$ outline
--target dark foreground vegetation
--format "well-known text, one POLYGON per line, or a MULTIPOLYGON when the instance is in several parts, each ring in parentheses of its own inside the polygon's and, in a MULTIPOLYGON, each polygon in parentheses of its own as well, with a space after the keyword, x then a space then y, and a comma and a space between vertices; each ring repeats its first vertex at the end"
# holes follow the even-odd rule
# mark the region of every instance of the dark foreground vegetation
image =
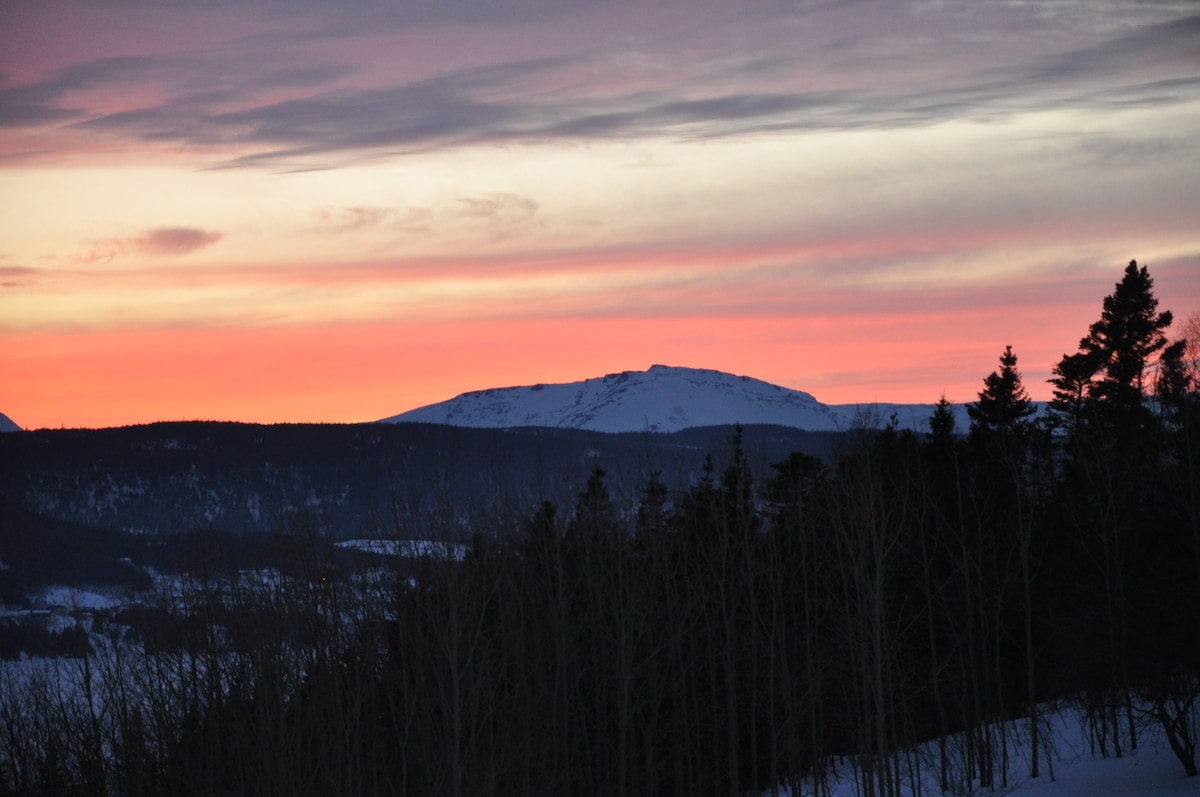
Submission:
MULTIPOLYGON (((432 556, 383 577, 365 563, 322 561, 319 528, 298 519, 287 532, 295 559, 284 574, 249 576, 208 560, 163 603, 164 617, 186 618, 186 633, 147 632, 133 645, 124 629, 147 621, 116 617, 83 654, 52 667, 7 669, 0 690, 0 788, 20 794, 742 795, 783 788, 823 794, 834 762, 853 763, 861 794, 892 795, 932 770, 945 793, 1003 788, 1014 744, 1032 751, 1029 775, 1043 777, 1054 756, 1037 706, 1068 695, 1085 705, 1095 754, 1119 756, 1136 747, 1148 724, 1158 725, 1189 775, 1195 773, 1200 667, 1200 413, 1194 348, 1166 339, 1171 314, 1158 311, 1148 272, 1132 263, 1078 348, 1056 366, 1051 410, 1036 419, 1010 349, 984 381, 968 430, 956 430, 944 404, 923 436, 885 427, 849 432, 827 459, 795 452, 755 478, 740 431, 711 456, 694 483, 674 489, 652 474, 633 504, 612 498, 603 468, 595 466, 569 505, 549 502, 478 521, 466 556, 432 556)), ((422 530, 428 538, 453 538, 459 526, 450 511, 422 530)))

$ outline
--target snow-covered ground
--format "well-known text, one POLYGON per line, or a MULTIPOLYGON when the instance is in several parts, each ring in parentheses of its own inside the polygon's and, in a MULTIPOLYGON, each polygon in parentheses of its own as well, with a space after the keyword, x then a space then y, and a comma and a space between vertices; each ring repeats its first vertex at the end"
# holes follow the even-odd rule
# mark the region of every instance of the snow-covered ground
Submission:
MULTIPOLYGON (((1044 707, 1044 744, 1053 754, 1042 758, 1042 775, 1036 779, 1029 778, 1027 730, 1022 720, 1007 727, 1009 763, 1006 785, 988 789, 963 784, 947 793, 956 797, 982 797, 1000 794, 1015 797, 1195 797, 1200 796, 1200 777, 1188 778, 1157 727, 1150 725, 1139 728, 1139 748, 1118 758, 1103 758, 1094 751, 1077 708, 1068 703, 1044 707)), ((131 644, 110 632, 90 635, 94 657, 89 670, 80 660, 35 658, 0 662, 0 702, 46 696, 57 706, 78 705, 89 693, 102 713, 105 692, 98 680, 92 691, 82 689, 82 680, 89 671, 93 680, 123 668, 142 668, 152 664, 152 657, 131 656, 132 647, 117 657, 117 647, 131 644)), ((937 783, 937 754, 934 745, 926 744, 912 760, 919 760, 919 789, 905 782, 898 793, 907 797, 937 797, 942 794, 937 783)), ((403 550, 425 550, 441 555, 453 554, 459 546, 442 547, 427 541, 415 548, 402 543, 414 541, 348 540, 346 546, 410 556, 403 550)), ((46 594, 60 605, 101 608, 111 599, 103 595, 57 587, 46 594)), ((828 797, 858 797, 853 767, 844 758, 830 785, 828 797)), ((811 797, 811 784, 788 797, 811 797)), ((197 667, 197 660, 181 661, 179 666, 197 667)), ((951 739, 952 749, 959 742, 951 739)))
POLYGON ((127 598, 112 591, 106 591, 64 586, 53 586, 46 589, 39 599, 45 606, 62 606, 72 610, 80 609, 97 610, 106 610, 117 609, 128 603, 127 598))
POLYGON ((1197 797, 1200 793, 1200 778, 1186 776, 1180 762, 1170 749, 1161 733, 1148 729, 1140 736, 1138 750, 1126 753, 1120 758, 1093 756, 1077 718, 1068 714, 1058 716, 1056 724, 1058 731, 1056 742, 1059 759, 1054 762, 1054 778, 1044 775, 1036 780, 1017 776, 1012 794, 1018 797, 1095 797, 1101 795, 1126 795, 1130 797, 1197 797))
MULTIPOLYGON (((973 788, 952 790, 949 794, 977 797, 1000 794, 1016 797, 1200 797, 1200 777, 1187 777, 1178 759, 1169 748, 1160 728, 1150 725, 1139 729, 1139 748, 1135 751, 1125 751, 1121 759, 1094 754, 1079 714, 1075 708, 1045 706, 1047 724, 1051 731, 1052 761, 1042 757, 1040 777, 1029 778, 1029 746, 1020 744, 1024 729, 1019 722, 1008 729, 1013 742, 1008 751, 1011 757, 1006 787, 998 783, 994 789, 973 788)), ((928 744, 921 752, 924 763, 920 790, 905 784, 900 791, 906 797, 942 795, 937 783, 936 751, 928 744)), ((848 766, 839 771, 841 776, 831 788, 829 797, 858 797, 852 770, 848 766)), ((810 797, 810 788, 791 797, 810 797)))
POLYGON ((462 561, 465 557, 468 545, 428 540, 360 539, 353 539, 335 543, 336 547, 356 550, 381 555, 411 558, 426 557, 456 561, 462 561))
POLYGON ((1092 757, 1085 753, 1077 759, 1062 761, 1056 765, 1055 781, 1043 776, 1037 780, 1025 779, 1011 793, 1017 797, 1095 797, 1099 795, 1127 795, 1131 797, 1195 797, 1200 794, 1200 778, 1185 776, 1180 762, 1160 739, 1150 747, 1144 747, 1120 759, 1092 757))

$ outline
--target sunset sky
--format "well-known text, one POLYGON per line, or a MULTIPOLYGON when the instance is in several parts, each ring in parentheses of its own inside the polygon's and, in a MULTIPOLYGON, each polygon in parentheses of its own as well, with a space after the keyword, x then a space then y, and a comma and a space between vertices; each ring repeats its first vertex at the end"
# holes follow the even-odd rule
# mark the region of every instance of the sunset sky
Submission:
POLYGON ((477 388, 574 380, 661 364, 720 369, 807 391, 826 403, 971 401, 1010 343, 1033 396, 1046 399, 1051 365, 1077 345, 1131 258, 1149 266, 1162 307, 1183 320, 1200 306, 1200 2, 769 2, 548 0, 415 2, 7 1, 0 3, 0 410, 24 427, 107 426, 177 419, 346 422, 378 419, 477 388))

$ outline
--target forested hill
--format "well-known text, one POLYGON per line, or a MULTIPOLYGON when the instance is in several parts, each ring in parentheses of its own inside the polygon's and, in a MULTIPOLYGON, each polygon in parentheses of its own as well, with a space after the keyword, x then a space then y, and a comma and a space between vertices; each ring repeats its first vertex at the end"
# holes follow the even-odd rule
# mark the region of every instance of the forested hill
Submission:
MULTIPOLYGON (((289 513, 308 512, 334 537, 352 537, 370 531, 421 537, 433 523, 445 534, 447 513, 463 526, 468 512, 529 509, 543 499, 563 500, 574 492, 597 463, 608 469, 614 491, 637 491, 653 468, 669 484, 683 484, 697 476, 708 452, 725 450, 733 427, 696 428, 673 434, 611 434, 561 429, 469 429, 428 424, 262 425, 209 422, 179 422, 94 430, 42 430, 0 436, 0 496, 43 516, 139 533, 170 533, 209 529, 248 532, 272 531, 289 513)), ((784 458, 794 449, 825 456, 837 435, 758 425, 745 430, 746 447, 757 469, 784 458)))

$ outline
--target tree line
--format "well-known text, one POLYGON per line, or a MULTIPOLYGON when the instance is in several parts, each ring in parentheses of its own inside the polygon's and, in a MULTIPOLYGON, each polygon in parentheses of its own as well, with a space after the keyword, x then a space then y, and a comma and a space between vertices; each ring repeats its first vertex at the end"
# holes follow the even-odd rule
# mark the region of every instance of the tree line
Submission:
MULTIPOLYGON (((380 587, 367 570, 335 578, 296 543, 298 577, 284 581, 199 578, 172 605, 185 604, 192 630, 187 639, 135 654, 117 641, 71 662, 72 695, 44 674, 0 685, 0 782, 8 793, 234 794, 659 795, 829 794, 835 766, 853 775, 859 794, 892 797, 931 777, 943 793, 1006 787, 1019 747, 1029 751, 1028 776, 1049 776, 1056 753, 1040 706, 1071 698, 1084 714, 1094 754, 1121 757, 1137 747, 1150 724, 1159 728, 1189 775, 1194 775, 1200 691, 1200 408, 1194 347, 1167 338, 1172 314, 1158 309, 1148 270, 1131 262, 1086 335, 1053 369, 1054 401, 1038 416, 1009 347, 969 408, 970 428, 960 431, 944 397, 921 435, 886 425, 848 430, 828 460, 796 452, 756 477, 737 429, 725 450, 709 455, 694 482, 673 491, 652 471, 634 504, 614 500, 598 465, 569 506, 545 501, 525 512, 498 513, 476 527, 466 560, 429 558, 380 587)), ((320 530, 304 526, 288 533, 316 546, 320 530)), ((453 532, 449 521, 422 531, 433 539, 453 532)))

